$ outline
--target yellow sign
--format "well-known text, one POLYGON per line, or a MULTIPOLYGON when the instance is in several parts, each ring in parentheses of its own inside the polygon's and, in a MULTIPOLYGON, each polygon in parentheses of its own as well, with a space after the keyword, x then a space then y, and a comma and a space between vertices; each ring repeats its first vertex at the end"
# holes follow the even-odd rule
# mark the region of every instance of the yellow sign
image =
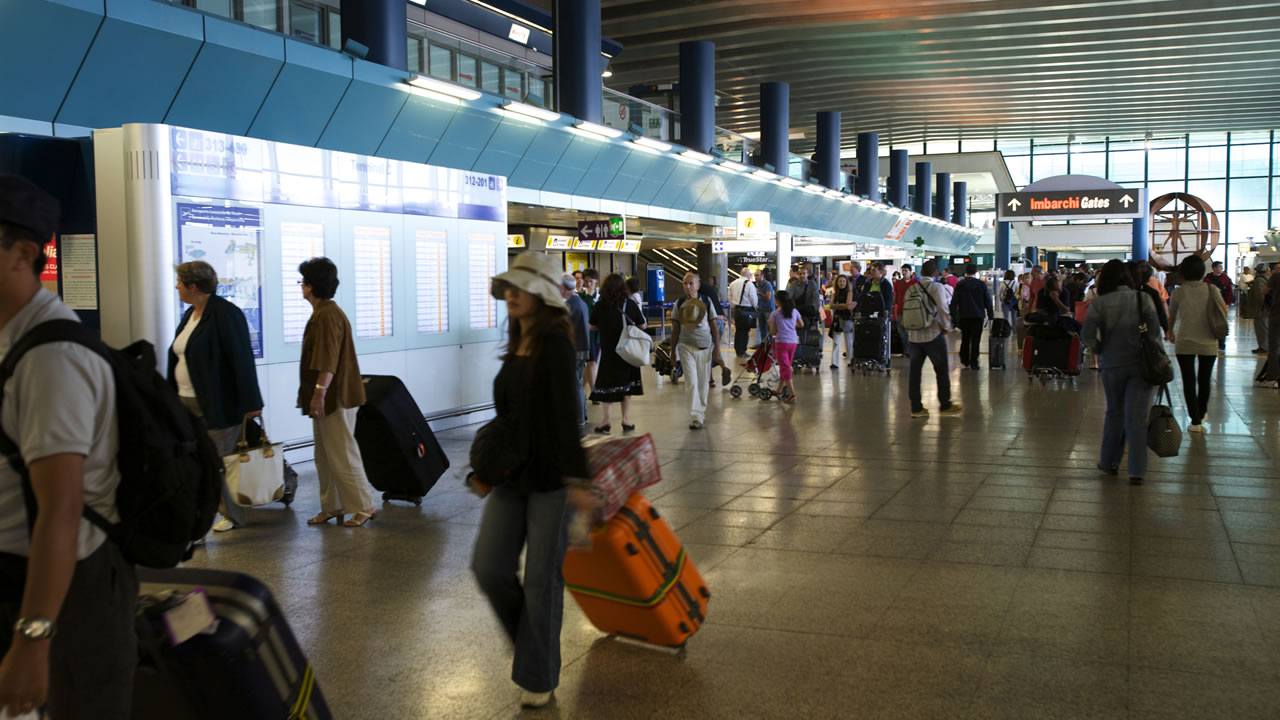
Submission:
POLYGON ((620 240, 601 240, 597 242, 597 251, 614 252, 620 252, 624 241, 620 240))
POLYGON ((549 235, 546 244, 546 248, 552 250, 569 250, 572 246, 573 237, 565 236, 549 235))
POLYGON ((622 242, 622 252, 633 253, 639 253, 641 246, 641 240, 626 240, 622 242))
POLYGON ((567 269, 571 272, 586 270, 588 266, 588 256, 584 253, 576 253, 570 252, 565 254, 565 261, 567 269))
POLYGON ((574 238, 572 242, 572 248, 580 250, 594 250, 596 246, 596 241, 586 240, 579 238, 574 238))
POLYGON ((520 234, 509 234, 507 237, 507 248, 526 248, 526 240, 524 235, 520 234))
POLYGON ((769 211, 737 211, 737 237, 742 238, 760 239, 767 237, 771 232, 769 211))

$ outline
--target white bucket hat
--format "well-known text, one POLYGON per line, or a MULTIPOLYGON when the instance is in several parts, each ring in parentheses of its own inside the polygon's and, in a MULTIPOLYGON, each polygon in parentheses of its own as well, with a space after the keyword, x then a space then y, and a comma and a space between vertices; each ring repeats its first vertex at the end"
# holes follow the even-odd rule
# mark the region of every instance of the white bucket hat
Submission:
POLYGON ((561 284, 560 279, 564 273, 561 261, 545 253, 530 251, 526 251, 516 256, 509 269, 493 278, 492 283, 492 296, 498 299, 505 299, 505 291, 510 285, 538 297, 544 304, 562 312, 568 312, 560 291, 561 284))

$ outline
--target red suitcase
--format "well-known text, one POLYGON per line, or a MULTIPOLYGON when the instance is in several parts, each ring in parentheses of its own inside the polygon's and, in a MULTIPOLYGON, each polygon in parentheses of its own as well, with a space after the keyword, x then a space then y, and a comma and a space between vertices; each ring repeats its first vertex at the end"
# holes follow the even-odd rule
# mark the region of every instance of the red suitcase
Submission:
POLYGON ((698 630, 705 619, 710 592, 679 541, 659 514, 641 494, 632 495, 606 526, 591 535, 591 550, 569 550, 562 568, 566 585, 583 611, 596 627, 605 632, 633 638, 656 645, 680 647, 698 630))

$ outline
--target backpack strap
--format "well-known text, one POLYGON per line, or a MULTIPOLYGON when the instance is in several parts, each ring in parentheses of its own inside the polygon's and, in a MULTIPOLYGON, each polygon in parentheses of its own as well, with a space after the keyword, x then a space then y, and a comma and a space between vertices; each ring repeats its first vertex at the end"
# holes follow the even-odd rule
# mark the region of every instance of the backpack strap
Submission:
MULTIPOLYGON (((3 404, 4 389, 25 354, 40 346, 56 342, 71 342, 88 348, 96 353, 111 365, 111 359, 108 351, 95 332, 78 321, 66 319, 44 321, 22 335, 10 349, 0 364, 0 408, 3 404)), ((16 444, 0 426, 0 452, 20 478, 24 501, 27 510, 29 535, 33 532, 37 507, 36 499, 27 468, 16 444)), ((84 516, 95 524, 103 523, 109 526, 107 520, 86 504, 84 508, 84 516)))

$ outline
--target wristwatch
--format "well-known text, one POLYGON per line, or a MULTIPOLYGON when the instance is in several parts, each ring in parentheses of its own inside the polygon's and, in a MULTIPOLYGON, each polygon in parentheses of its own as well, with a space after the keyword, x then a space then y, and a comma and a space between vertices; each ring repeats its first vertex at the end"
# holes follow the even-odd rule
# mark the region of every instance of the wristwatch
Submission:
POLYGON ((53 621, 46 618, 35 617, 37 618, 21 618, 14 624, 14 631, 20 634, 27 640, 41 640, 53 637, 56 633, 56 625, 53 621))

